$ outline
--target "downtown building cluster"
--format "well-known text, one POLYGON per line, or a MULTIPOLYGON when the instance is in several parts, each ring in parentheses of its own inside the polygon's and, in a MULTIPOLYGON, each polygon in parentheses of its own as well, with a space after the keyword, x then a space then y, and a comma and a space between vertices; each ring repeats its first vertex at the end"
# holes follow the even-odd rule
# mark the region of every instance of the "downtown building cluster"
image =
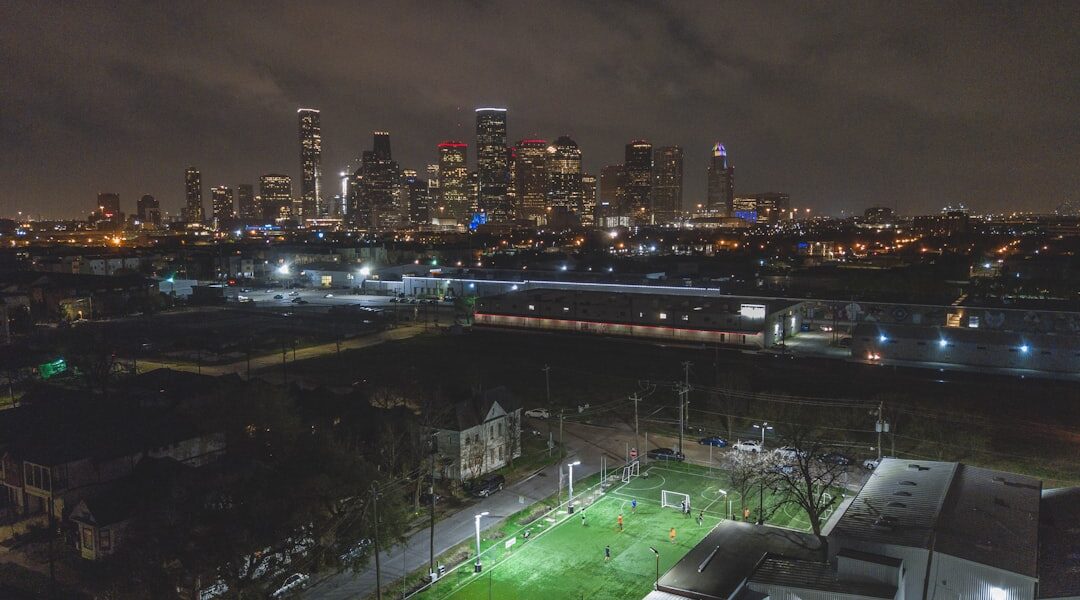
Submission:
MULTIPOLYGON (((738 227, 757 222, 777 222, 789 206, 788 195, 775 193, 740 197, 735 194, 734 168, 722 143, 716 142, 709 152, 706 196, 699 202, 684 204, 684 149, 676 145, 655 146, 644 139, 626 144, 622 163, 604 166, 597 176, 584 171, 580 145, 567 135, 550 140, 530 136, 511 142, 506 108, 486 107, 475 109, 475 137, 471 151, 469 141, 450 139, 437 144, 432 161, 421 169, 404 168, 393 156, 389 132, 375 130, 370 150, 363 150, 356 162, 337 172, 338 181, 331 184, 323 170, 320 112, 316 109, 298 108, 298 137, 301 179, 296 187, 290 174, 266 173, 257 182, 210 187, 207 200, 199 167, 187 167, 184 176, 184 204, 179 221, 190 227, 232 230, 250 226, 321 229, 344 229, 375 233, 401 230, 466 231, 485 225, 489 228, 534 227, 556 228, 694 225, 738 227)), ((101 229, 121 228, 124 223, 117 194, 101 194, 91 220, 101 229)), ((133 224, 143 228, 161 227, 163 219, 158 201, 148 194, 140 200, 133 224)))

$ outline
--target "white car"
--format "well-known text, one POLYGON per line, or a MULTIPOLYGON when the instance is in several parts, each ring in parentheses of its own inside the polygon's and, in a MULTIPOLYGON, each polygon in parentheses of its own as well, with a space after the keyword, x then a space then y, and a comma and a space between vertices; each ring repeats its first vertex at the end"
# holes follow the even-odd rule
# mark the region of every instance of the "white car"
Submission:
POLYGON ((547 409, 541 408, 534 408, 525 412, 525 416, 532 418, 545 419, 550 418, 550 413, 547 409))
POLYGON ((895 458, 890 456, 883 456, 882 459, 874 458, 864 460, 862 463, 863 468, 867 470, 873 470, 877 468, 880 464, 880 460, 887 458, 895 458))
POLYGON ((789 462, 797 460, 801 456, 805 456, 805 451, 801 451, 794 447, 788 446, 773 449, 777 457, 789 462))
POLYGON ((745 452, 751 452, 758 453, 762 451, 762 446, 760 442, 755 440, 741 440, 732 446, 736 451, 745 452))
POLYGON ((281 587, 271 594, 271 598, 280 598, 285 597, 306 587, 310 578, 308 575, 301 573, 294 573, 285 579, 281 587))

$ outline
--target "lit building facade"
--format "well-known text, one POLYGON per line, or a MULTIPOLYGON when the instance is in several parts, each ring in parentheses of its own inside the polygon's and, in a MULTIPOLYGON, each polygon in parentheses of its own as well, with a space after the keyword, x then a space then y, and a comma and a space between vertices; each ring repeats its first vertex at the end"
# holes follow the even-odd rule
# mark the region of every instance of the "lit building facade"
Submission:
POLYGON ((580 216, 582 224, 587 226, 595 224, 595 219, 598 189, 598 181, 596 176, 588 173, 582 173, 582 211, 580 216))
POLYGON ((201 173, 196 167, 188 167, 185 172, 185 207, 183 216, 185 221, 189 223, 202 223, 205 217, 202 195, 201 173))
POLYGON ((683 197, 683 150, 678 146, 664 146, 655 149, 653 163, 653 179, 651 219, 652 224, 666 224, 674 222, 682 209, 683 197))
POLYGON ((408 223, 413 226, 422 226, 430 223, 431 216, 428 200, 428 181, 419 177, 416 171, 407 169, 402 171, 402 183, 401 187, 406 198, 408 217, 408 223))
POLYGON ((260 190, 261 204, 264 218, 271 221, 291 219, 291 176, 279 174, 265 174, 260 179, 260 190))
POLYGON ((726 149, 722 143, 718 142, 712 148, 707 171, 707 199, 706 208, 708 212, 724 216, 732 216, 734 209, 733 203, 734 199, 734 169, 728 158, 726 149))
POLYGON ((320 114, 319 110, 302 108, 298 110, 300 153, 302 171, 300 209, 301 214, 297 215, 298 220, 318 218, 324 216, 321 183, 322 170, 321 165, 321 133, 320 114))
POLYGON ((467 165, 467 144, 459 141, 446 141, 438 144, 439 158, 439 176, 438 180, 440 197, 439 214, 440 218, 453 218, 460 224, 467 224, 471 216, 469 171, 467 165))
POLYGON ((582 156, 581 151, 576 142, 567 136, 561 136, 552 143, 547 150, 547 170, 548 180, 547 203, 552 212, 562 212, 580 215, 582 208, 582 171, 581 166, 582 156))
POLYGON ((214 228, 218 230, 223 221, 232 219, 235 215, 234 210, 234 201, 233 190, 226 186, 218 186, 211 189, 212 212, 214 223, 214 228))
POLYGON ((542 139, 525 139, 519 141, 515 149, 515 188, 517 200, 516 212, 519 218, 527 219, 539 224, 544 222, 547 203, 547 141, 542 139))
POLYGON ((651 221, 650 211, 652 194, 652 178, 653 148, 651 144, 643 140, 635 140, 625 146, 624 175, 624 198, 631 222, 638 225, 647 224, 651 221))
POLYGON ((403 222, 402 209, 403 200, 399 191, 400 171, 396 162, 392 158, 389 132, 376 131, 373 135, 373 150, 363 152, 360 168, 357 172, 353 208, 350 212, 350 220, 354 226, 370 231, 390 230, 403 222))
POLYGON ((510 182, 509 163, 509 154, 507 148, 507 110, 503 108, 480 108, 475 110, 476 116, 476 134, 478 189, 478 204, 479 210, 486 213, 489 222, 507 223, 513 219, 513 207, 507 194, 510 182))
POLYGON ((237 187, 236 199, 237 197, 238 216, 242 219, 259 219, 263 216, 255 196, 252 184, 239 184, 237 187))
POLYGON ((599 195, 595 213, 595 221, 598 226, 608 227, 627 226, 629 222, 629 212, 625 204, 625 170, 622 164, 608 165, 602 168, 599 183, 599 195))

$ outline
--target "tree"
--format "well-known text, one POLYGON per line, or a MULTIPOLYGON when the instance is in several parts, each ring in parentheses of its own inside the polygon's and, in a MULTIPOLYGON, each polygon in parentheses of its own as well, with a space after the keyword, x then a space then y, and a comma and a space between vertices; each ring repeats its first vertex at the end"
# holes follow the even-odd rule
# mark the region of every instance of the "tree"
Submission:
POLYGON ((833 447, 822 441, 818 431, 807 425, 788 425, 779 428, 780 438, 785 446, 791 449, 786 459, 789 468, 774 469, 774 480, 777 491, 785 497, 785 501, 797 505, 807 516, 813 533, 820 541, 822 551, 827 552, 827 541, 822 532, 823 520, 828 510, 839 503, 840 498, 836 491, 843 483, 846 477, 846 467, 837 460, 821 460, 827 453, 835 451, 833 447))

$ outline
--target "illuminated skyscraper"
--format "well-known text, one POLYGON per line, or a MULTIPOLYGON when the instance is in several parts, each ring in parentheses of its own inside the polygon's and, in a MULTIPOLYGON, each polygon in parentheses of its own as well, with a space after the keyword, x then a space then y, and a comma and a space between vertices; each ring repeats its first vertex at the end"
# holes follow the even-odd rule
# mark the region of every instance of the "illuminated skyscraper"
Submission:
POLYGON ((726 150, 722 143, 717 142, 712 149, 707 172, 707 200, 706 209, 710 212, 724 216, 731 216, 733 211, 734 189, 734 169, 728 159, 726 150))
POLYGON ((518 142, 514 152, 516 181, 515 188, 517 199, 516 213, 519 218, 531 220, 542 224, 547 204, 547 172, 548 142, 542 139, 526 139, 518 142))
POLYGON ((553 211, 561 211, 580 215, 582 210, 582 171, 581 166, 582 156, 581 151, 575 141, 565 135, 555 140, 547 150, 548 155, 547 162, 548 187, 547 198, 548 207, 553 211))
POLYGON ((673 222, 682 209, 683 191, 683 152, 679 146, 664 146, 655 149, 653 163, 653 180, 651 218, 651 222, 655 224, 667 224, 673 222))
POLYGON ((509 168, 509 157, 506 144, 507 134, 507 112, 505 108, 480 108, 475 110, 476 116, 476 139, 478 170, 478 206, 481 211, 487 213, 488 222, 510 222, 513 217, 513 209, 507 195, 510 181, 509 168))
POLYGON ((624 174, 625 180, 624 188, 625 202, 628 209, 631 222, 635 224, 648 224, 651 220, 650 210, 652 193, 652 145, 643 140, 635 140, 625 146, 624 174))
POLYGON ((599 189, 599 197, 596 210, 595 223, 600 226, 607 227, 624 226, 628 225, 629 210, 625 201, 625 170, 622 164, 604 166, 601 171, 599 189))
POLYGON ((264 218, 271 221, 291 218, 291 179, 288 175, 274 174, 267 174, 260 177, 260 190, 261 204, 264 218))
POLYGON ((263 215, 256 201, 252 184, 241 184, 237 186, 237 196, 238 216, 242 219, 260 219, 263 215))
POLYGON ((159 203, 154 196, 147 194, 141 197, 137 203, 137 219, 145 226, 159 226, 161 223, 161 216, 159 203))
POLYGON ((580 217, 583 225, 593 225, 595 221, 598 188, 597 190, 598 181, 596 176, 589 174, 582 174, 582 211, 580 217))
POLYGON ((188 167, 185 172, 185 194, 186 202, 183 214, 184 220, 190 223, 200 223, 204 220, 205 216, 202 198, 201 173, 196 167, 188 167))
POLYGON ((361 165, 356 178, 357 185, 356 200, 350 219, 354 226, 370 231, 390 230, 407 220, 407 206, 403 212, 404 199, 400 193, 400 173, 397 163, 392 160, 389 132, 376 131, 373 135, 373 149, 362 153, 361 165))
POLYGON ((467 224, 470 220, 471 216, 469 192, 470 182, 469 172, 466 161, 467 157, 467 144, 456 141, 446 141, 438 145, 439 159, 440 216, 457 220, 459 224, 467 224))
POLYGON ((213 217, 215 229, 219 229, 223 221, 232 219, 234 215, 233 190, 226 186, 211 187, 211 193, 213 217))
POLYGON ((407 202, 408 223, 413 226, 421 226, 430 223, 430 212, 428 202, 428 183, 425 179, 419 178, 416 170, 402 170, 402 186, 407 202))
POLYGON ((323 215, 323 207, 321 183, 321 135, 320 114, 319 110, 302 108, 298 110, 300 153, 302 170, 301 193, 301 214, 296 216, 298 221, 317 218, 323 215))

